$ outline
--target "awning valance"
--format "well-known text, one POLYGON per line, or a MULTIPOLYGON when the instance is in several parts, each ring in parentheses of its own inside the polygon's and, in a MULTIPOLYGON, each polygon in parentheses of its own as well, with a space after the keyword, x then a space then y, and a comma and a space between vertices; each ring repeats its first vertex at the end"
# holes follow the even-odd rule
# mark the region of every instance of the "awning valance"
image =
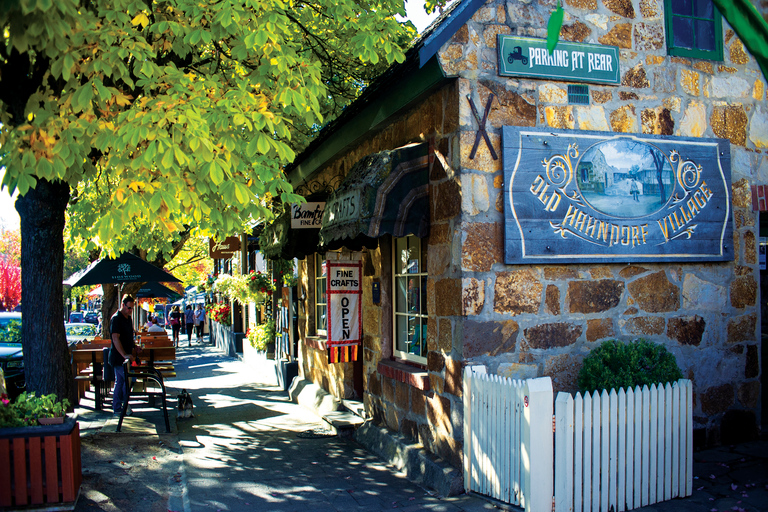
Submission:
POLYGON ((290 207, 270 224, 265 226, 259 238, 259 248, 266 259, 283 259, 290 260, 294 258, 303 259, 309 254, 317 252, 318 242, 318 229, 291 229, 291 211, 290 207))
POLYGON ((413 144, 407 146, 366 156, 355 164, 337 190, 333 192, 327 202, 319 235, 320 244, 326 248, 333 249, 343 245, 350 246, 369 245, 382 235, 388 234, 399 237, 411 234, 421 237, 427 236, 429 230, 428 165, 428 144, 413 144))

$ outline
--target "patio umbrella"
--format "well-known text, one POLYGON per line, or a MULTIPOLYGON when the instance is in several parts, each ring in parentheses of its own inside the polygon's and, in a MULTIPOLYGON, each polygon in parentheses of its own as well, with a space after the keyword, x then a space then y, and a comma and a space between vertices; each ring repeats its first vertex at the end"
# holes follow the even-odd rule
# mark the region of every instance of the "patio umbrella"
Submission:
POLYGON ((98 285, 98 286, 92 289, 87 295, 87 297, 91 298, 92 297, 99 297, 103 296, 103 290, 101 285, 98 285))
POLYGON ((136 297, 139 298, 161 298, 174 299, 180 296, 179 294, 173 290, 157 282, 148 282, 137 292, 136 297))
POLYGON ((104 258, 93 263, 87 268, 74 274, 64 281, 64 284, 72 286, 95 285, 105 283, 117 283, 122 284, 130 282, 181 282, 178 278, 130 253, 123 253, 117 258, 104 258))

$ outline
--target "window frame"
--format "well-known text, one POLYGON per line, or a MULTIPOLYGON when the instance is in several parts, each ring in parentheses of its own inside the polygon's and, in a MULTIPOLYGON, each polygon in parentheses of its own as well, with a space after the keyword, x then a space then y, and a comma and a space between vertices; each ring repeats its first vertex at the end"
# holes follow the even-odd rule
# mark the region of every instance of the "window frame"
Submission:
POLYGON ((428 278, 427 255, 428 250, 427 239, 421 239, 412 235, 404 237, 392 237, 392 244, 391 266, 392 272, 392 354, 395 359, 423 365, 427 364, 427 331, 428 313, 424 285, 420 286, 419 297, 419 312, 415 314, 407 311, 398 311, 398 290, 397 286, 398 278, 405 279, 415 277, 426 284, 426 279, 428 278), (418 326, 421 327, 423 355, 418 355, 399 349, 398 328, 398 317, 406 317, 406 323, 408 316, 419 320, 418 326), (419 272, 397 274, 398 241, 403 239, 419 241, 419 272))
POLYGON ((672 0, 664 0, 664 14, 665 34, 667 50, 668 55, 682 57, 719 61, 724 61, 722 16, 713 2, 714 40, 715 46, 714 50, 706 50, 695 48, 674 47, 674 41, 673 20, 675 17, 680 18, 689 18, 694 19, 693 15, 689 16, 677 15, 672 13, 672 0))
POLYGON ((312 279, 312 283, 314 287, 314 298, 313 309, 315 333, 318 336, 327 337, 327 293, 325 294, 325 302, 320 301, 321 294, 320 292, 319 281, 325 281, 325 288, 327 291, 327 270, 325 275, 323 275, 321 270, 324 266, 325 258, 325 254, 316 252, 314 260, 314 266, 312 279), (319 320, 322 317, 318 315, 318 307, 323 307, 325 312, 326 324, 326 328, 321 328, 319 320))

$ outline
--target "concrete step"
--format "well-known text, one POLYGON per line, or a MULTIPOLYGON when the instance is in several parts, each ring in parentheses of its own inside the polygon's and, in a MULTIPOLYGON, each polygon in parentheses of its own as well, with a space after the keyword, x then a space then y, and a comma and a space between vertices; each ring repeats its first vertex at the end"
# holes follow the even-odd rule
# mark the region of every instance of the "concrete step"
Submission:
POLYGON ((330 425, 339 436, 352 436, 355 430, 362 425, 365 421, 354 413, 347 411, 338 411, 327 413, 321 416, 324 421, 330 425))
POLYGON ((365 407, 362 401, 355 400, 343 399, 341 402, 343 407, 350 412, 363 419, 368 419, 366 414, 365 407))

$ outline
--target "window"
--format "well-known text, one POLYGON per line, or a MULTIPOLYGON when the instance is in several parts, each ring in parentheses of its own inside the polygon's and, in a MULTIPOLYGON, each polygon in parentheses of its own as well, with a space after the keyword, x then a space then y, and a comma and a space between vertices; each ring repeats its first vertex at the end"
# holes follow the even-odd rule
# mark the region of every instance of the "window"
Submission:
POLYGON ((402 359, 409 360, 425 364, 427 352, 427 302, 426 298, 427 270, 427 242, 414 236, 410 236, 403 238, 396 238, 394 245, 394 283, 395 295, 394 318, 394 355, 402 359))
POLYGON ((722 18, 711 0, 665 0, 665 20, 668 55, 715 60, 723 60, 722 27, 722 18))
POLYGON ((327 296, 326 292, 327 280, 327 276, 325 260, 323 254, 315 254, 315 271, 314 275, 315 293, 315 326, 316 334, 327 336, 327 296))

